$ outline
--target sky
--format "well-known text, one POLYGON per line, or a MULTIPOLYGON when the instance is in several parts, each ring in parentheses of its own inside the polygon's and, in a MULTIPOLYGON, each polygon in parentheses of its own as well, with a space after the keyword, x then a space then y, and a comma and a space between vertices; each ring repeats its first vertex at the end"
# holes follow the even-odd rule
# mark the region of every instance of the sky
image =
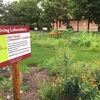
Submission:
POLYGON ((14 0, 3 0, 4 3, 16 1, 14 0))

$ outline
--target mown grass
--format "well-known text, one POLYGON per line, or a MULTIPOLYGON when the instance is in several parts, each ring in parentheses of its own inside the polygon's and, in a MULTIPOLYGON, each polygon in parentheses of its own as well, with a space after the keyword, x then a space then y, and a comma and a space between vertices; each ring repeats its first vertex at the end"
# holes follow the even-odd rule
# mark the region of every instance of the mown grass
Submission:
MULTIPOLYGON (((42 67, 43 67, 43 63, 45 59, 49 59, 48 60, 54 56, 56 52, 57 51, 50 49, 52 48, 46 48, 46 47, 35 44, 34 45, 34 41, 31 45, 31 53, 32 53, 31 57, 22 61, 20 61, 20 69, 23 73, 25 71, 29 71, 32 69, 28 67, 26 67, 30 64, 36 64, 42 67)), ((74 57, 73 62, 81 61, 85 61, 84 60, 88 62, 92 62, 94 60, 100 60, 100 55, 99 51, 100 51, 100 48, 98 48, 98 50, 92 50, 85 48, 75 47, 71 46, 70 48, 75 52, 75 59, 74 57)), ((36 31, 31 31, 31 34, 36 34, 34 35, 40 38, 44 41, 46 40, 44 39, 50 38, 50 36, 49 32, 44 31, 46 32, 41 31, 43 32, 39 31, 40 32, 36 31)), ((65 33, 63 31, 62 37, 63 39, 68 40, 71 36, 76 35, 75 31, 74 33, 66 32, 68 33, 65 33)), ((98 36, 100 39, 100 35, 98 32, 98 36)), ((58 39, 56 35, 54 38, 57 39, 58 39)), ((52 42, 52 39, 51 40, 52 42)))
POLYGON ((27 66, 29 65, 34 64, 38 64, 37 65, 42 67, 42 65, 45 59, 48 59, 54 56, 55 54, 54 50, 52 50, 49 48, 42 47, 34 44, 32 44, 31 47, 31 57, 26 59, 22 61, 20 61, 20 71, 22 72, 26 71, 30 71, 32 69, 27 66))
POLYGON ((76 54, 73 60, 74 62, 81 61, 91 62, 95 60, 100 60, 100 51, 99 53, 100 49, 96 50, 90 50, 83 48, 75 47, 77 48, 72 47, 71 48, 76 54))

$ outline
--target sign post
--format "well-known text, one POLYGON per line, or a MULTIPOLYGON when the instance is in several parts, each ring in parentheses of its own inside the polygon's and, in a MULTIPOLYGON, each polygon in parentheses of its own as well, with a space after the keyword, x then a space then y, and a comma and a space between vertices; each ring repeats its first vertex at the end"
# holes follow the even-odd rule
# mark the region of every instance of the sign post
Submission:
POLYGON ((20 75, 18 62, 17 62, 13 64, 12 65, 12 71, 13 85, 13 92, 14 100, 20 100, 20 75))
POLYGON ((0 26, 0 68, 2 68, 8 65, 12 65, 12 70, 13 86, 13 90, 14 100, 20 100, 20 75, 18 62, 31 56, 30 38, 30 36, 29 27, 27 26, 0 26))

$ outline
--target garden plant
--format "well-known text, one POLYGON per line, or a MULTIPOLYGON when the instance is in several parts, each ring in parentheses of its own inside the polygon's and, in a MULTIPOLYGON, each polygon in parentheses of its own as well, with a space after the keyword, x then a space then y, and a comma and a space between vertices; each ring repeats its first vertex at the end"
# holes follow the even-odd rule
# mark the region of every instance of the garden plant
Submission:
MULTIPOLYGON (((90 33, 83 31, 79 33, 75 33, 73 36, 69 37, 68 36, 68 40, 63 38, 61 39, 57 39, 53 38, 51 43, 50 38, 48 38, 43 40, 41 37, 40 42, 36 40, 35 39, 34 43, 38 44, 38 45, 53 49, 54 50, 56 51, 55 56, 48 60, 47 58, 44 62, 44 65, 47 70, 48 69, 49 74, 52 75, 52 78, 49 83, 44 81, 42 85, 41 84, 39 92, 40 94, 42 99, 45 100, 61 100, 62 98, 66 100, 99 100, 100 98, 99 93, 100 95, 100 84, 99 77, 100 69, 99 71, 100 57, 99 60, 96 60, 92 58, 91 61, 85 61, 85 59, 81 61, 75 61, 76 53, 77 52, 73 51, 73 47, 76 48, 82 48, 83 50, 87 50, 93 52, 96 50, 100 50, 100 45, 99 38, 100 38, 98 34, 90 32, 90 33), (44 40, 46 41, 44 44, 44 40)), ((66 32, 63 34, 67 34, 66 32)))
MULTIPOLYGON (((44 68, 47 70, 50 77, 51 78, 47 81, 45 80, 39 85, 40 87, 38 91, 38 92, 43 100, 100 100, 100 75, 100 71, 99 67, 100 63, 100 52, 99 54, 100 46, 100 37, 99 33, 85 32, 86 31, 78 32, 73 32, 73 30, 68 29, 70 30, 63 31, 62 34, 62 38, 58 38, 56 37, 50 38, 50 32, 46 32, 46 31, 38 35, 35 31, 31 31, 31 50, 32 54, 30 58, 27 59, 20 62, 20 71, 23 72, 27 72, 27 73, 35 69, 27 67, 28 66, 33 64, 37 64, 37 69, 40 70, 44 68)), ((0 91, 7 89, 10 93, 12 91, 12 87, 11 80, 7 80, 6 78, 2 77, 0 77, 0 91)), ((31 87, 29 86, 23 86, 23 83, 21 86, 21 90, 26 91, 31 87)))

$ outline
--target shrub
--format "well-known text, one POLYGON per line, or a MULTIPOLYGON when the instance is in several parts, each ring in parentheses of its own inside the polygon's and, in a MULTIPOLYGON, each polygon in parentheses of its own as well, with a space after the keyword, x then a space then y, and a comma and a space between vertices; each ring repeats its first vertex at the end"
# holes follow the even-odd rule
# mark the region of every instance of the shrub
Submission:
POLYGON ((93 49, 99 47, 100 43, 99 40, 98 35, 94 33, 94 34, 91 32, 88 33, 84 31, 80 32, 77 34, 71 37, 70 41, 70 45, 76 46, 80 46, 89 47, 91 49, 93 49))
MULTIPOLYGON (((73 100, 73 98, 77 98, 77 100, 99 100, 100 98, 99 93, 100 95, 100 73, 99 64, 100 62, 97 62, 97 61, 93 63, 87 63, 83 61, 81 62, 74 63, 69 66, 67 65, 64 69, 61 65, 61 69, 59 70, 59 74, 55 74, 57 75, 53 77, 55 77, 53 81, 48 84, 48 83, 44 85, 45 89, 43 88, 41 89, 44 89, 40 92, 42 93, 42 91, 48 91, 45 93, 50 93, 48 94, 52 97, 53 95, 53 98, 48 99, 47 100, 57 100, 61 100, 61 98, 65 98, 69 100, 73 100), (66 69, 67 67, 67 71, 66 69), (55 87, 52 87, 53 86, 55 87)), ((46 94, 45 97, 47 96, 46 94)), ((44 99, 45 100, 47 99, 44 99)))
POLYGON ((63 48, 56 49, 56 56, 48 60, 49 59, 45 60, 44 64, 45 68, 47 68, 50 74, 55 75, 59 74, 60 73, 65 73, 64 71, 68 71, 66 73, 69 72, 69 70, 68 70, 72 62, 73 57, 74 59, 74 54, 69 47, 65 46, 61 47, 63 48))

